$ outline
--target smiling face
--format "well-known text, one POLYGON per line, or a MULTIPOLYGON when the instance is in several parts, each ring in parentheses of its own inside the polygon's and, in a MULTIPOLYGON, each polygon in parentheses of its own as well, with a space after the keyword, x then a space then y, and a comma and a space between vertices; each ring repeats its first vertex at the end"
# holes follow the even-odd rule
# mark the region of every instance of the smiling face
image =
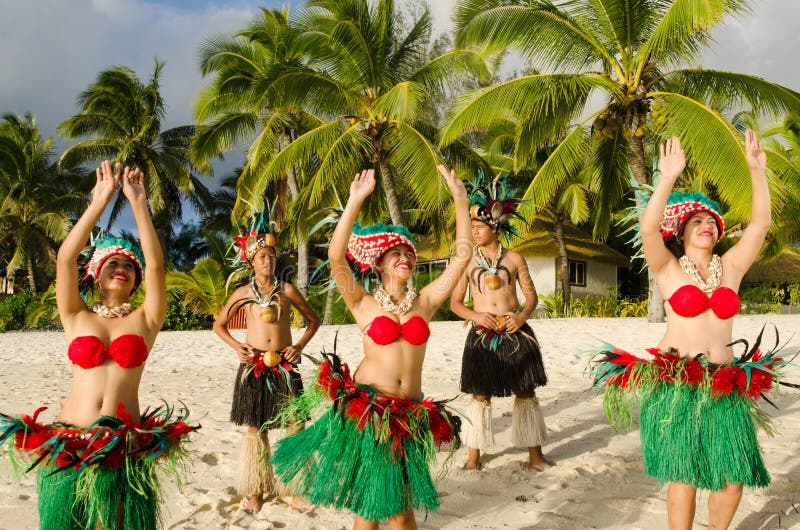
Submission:
POLYGON ((399 280, 406 281, 412 277, 414 273, 416 265, 416 260, 415 255, 412 249, 406 245, 398 245, 391 248, 385 252, 379 261, 376 271, 383 276, 396 276, 399 280))
POLYGON ((108 258, 102 266, 97 281, 99 287, 102 292, 120 291, 126 296, 130 296, 136 289, 140 280, 139 276, 138 267, 134 261, 122 255, 117 254, 108 258))
POLYGON ((471 232, 473 240, 477 245, 482 246, 492 243, 497 237, 496 229, 487 223, 479 220, 471 220, 471 232))
POLYGON ((256 275, 262 278, 266 278, 271 277, 274 273, 277 261, 277 255, 274 247, 267 246, 258 250, 252 259, 251 264, 256 275))
POLYGON ((719 229, 714 216, 707 212, 698 212, 690 217, 684 225, 682 234, 680 237, 683 243, 685 249, 691 246, 704 249, 712 249, 720 237, 719 229))

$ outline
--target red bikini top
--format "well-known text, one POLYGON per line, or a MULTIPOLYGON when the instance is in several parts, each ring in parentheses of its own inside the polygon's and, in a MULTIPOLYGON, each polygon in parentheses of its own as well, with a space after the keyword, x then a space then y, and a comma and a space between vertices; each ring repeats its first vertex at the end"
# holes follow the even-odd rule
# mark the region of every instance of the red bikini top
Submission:
POLYGON ((68 347, 68 356, 72 363, 86 369, 93 368, 102 364, 106 359, 111 358, 120 366, 124 368, 135 368, 144 363, 148 356, 149 352, 142 336, 131 334, 125 334, 116 338, 106 347, 103 341, 95 336, 81 336, 74 339, 68 347))
POLYGON ((378 316, 371 323, 366 333, 376 344, 385 345, 392 343, 399 339, 401 335, 404 340, 414 345, 421 345, 427 342, 430 335, 430 330, 428 325, 422 317, 418 316, 414 316, 402 324, 386 316, 378 316))
POLYGON ((691 284, 682 286, 674 292, 668 301, 675 312, 679 316, 691 318, 700 314, 710 308, 719 319, 728 319, 736 315, 740 307, 740 298, 736 291, 727 287, 718 287, 709 298, 699 287, 691 284))

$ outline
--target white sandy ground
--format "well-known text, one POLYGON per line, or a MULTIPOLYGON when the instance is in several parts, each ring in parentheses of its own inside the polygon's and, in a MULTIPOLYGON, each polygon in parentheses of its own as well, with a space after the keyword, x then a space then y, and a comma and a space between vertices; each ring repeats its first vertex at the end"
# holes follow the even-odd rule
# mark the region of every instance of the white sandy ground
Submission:
MULTIPOLYGON (((643 474, 638 431, 616 436, 603 415, 600 393, 589 389, 585 352, 603 338, 633 352, 655 345, 665 329, 663 324, 648 324, 644 319, 559 319, 530 321, 541 342, 550 383, 537 392, 546 418, 549 439, 544 451, 558 466, 541 473, 520 469, 526 452, 510 446, 511 398, 494 400, 496 446, 484 456, 485 468, 480 472, 460 471, 467 449, 458 450, 448 476, 438 483, 442 506, 437 513, 417 513, 421 528, 434 529, 626 528, 647 529, 666 528, 665 489, 643 474)), ((203 427, 193 439, 194 463, 182 494, 173 482, 165 481, 164 519, 166 528, 199 529, 227 528, 332 530, 352 527, 353 515, 317 506, 300 512, 273 498, 253 517, 240 510, 240 500, 232 488, 241 432, 227 421, 236 365, 235 354, 210 331, 160 333, 147 364, 140 390, 142 407, 183 400, 203 427)), ((42 404, 51 407, 42 418, 50 421, 69 390, 71 375, 64 336, 54 332, 0 334, 0 410, 7 413, 31 413, 42 404)), ((780 433, 773 438, 758 434, 773 484, 764 490, 746 490, 733 525, 740 529, 800 528, 800 391, 785 389, 772 413, 780 433)), ((438 398, 458 397, 453 406, 463 411, 469 398, 458 392, 462 348, 467 330, 460 322, 433 323, 423 377, 423 391, 438 398)), ((14 479, 5 454, 0 469, 0 529, 37 528, 37 496, 33 474, 14 479)), ((765 322, 776 325, 790 352, 800 347, 800 315, 735 316, 734 337, 754 338, 765 322)), ((332 351, 334 334, 339 331, 339 353, 354 368, 361 358, 361 335, 355 326, 330 326, 320 330, 306 352, 332 351)), ((700 493, 695 528, 707 528, 707 493, 700 493)), ((800 382, 800 367, 789 370, 788 381, 800 382)), ((304 380, 309 381, 313 364, 303 362, 304 380)), ((765 343, 772 344, 775 335, 768 330, 765 343)), ((272 431, 273 440, 283 433, 272 431)))

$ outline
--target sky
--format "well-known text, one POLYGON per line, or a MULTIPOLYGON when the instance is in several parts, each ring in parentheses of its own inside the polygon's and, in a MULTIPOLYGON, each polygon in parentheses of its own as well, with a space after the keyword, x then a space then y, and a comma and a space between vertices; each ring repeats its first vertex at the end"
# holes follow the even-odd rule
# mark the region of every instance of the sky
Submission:
MULTIPOLYGON (((242 28, 263 7, 283 7, 287 2, 251 2, 237 0, 0 0, 0 113, 21 113, 33 111, 45 136, 53 135, 62 146, 66 142, 56 136, 55 127, 78 110, 76 101, 79 93, 95 80, 100 71, 114 65, 124 65, 133 69, 143 81, 152 73, 154 56, 166 62, 162 78, 162 95, 168 107, 165 128, 191 123, 193 102, 203 83, 198 67, 197 51, 202 40, 215 34, 230 34, 242 28)), ((708 68, 728 69, 758 76, 800 91, 800 0, 755 0, 750 16, 729 20, 712 34, 718 45, 703 54, 699 64, 708 68)), ((448 16, 456 0, 428 0, 434 19, 436 33, 448 31, 452 26, 448 16)))

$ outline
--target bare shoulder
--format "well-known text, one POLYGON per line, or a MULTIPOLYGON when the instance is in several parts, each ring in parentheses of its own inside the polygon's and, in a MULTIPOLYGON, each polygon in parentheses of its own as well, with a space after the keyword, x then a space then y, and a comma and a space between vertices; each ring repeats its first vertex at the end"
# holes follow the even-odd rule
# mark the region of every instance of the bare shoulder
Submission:
POLYGON ((508 260, 508 262, 519 267, 526 266, 528 265, 524 257, 520 254, 514 251, 506 250, 503 258, 508 260))

